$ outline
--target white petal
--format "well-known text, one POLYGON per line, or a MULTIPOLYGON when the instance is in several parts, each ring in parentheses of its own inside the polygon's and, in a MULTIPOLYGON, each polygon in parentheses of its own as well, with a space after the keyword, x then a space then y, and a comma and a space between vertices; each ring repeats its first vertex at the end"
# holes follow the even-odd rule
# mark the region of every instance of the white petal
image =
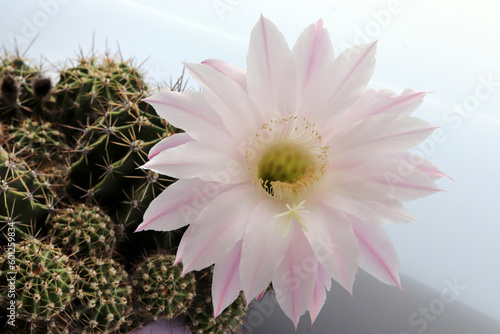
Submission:
POLYGON ((174 265, 177 265, 182 259, 182 258, 186 243, 190 236, 192 229, 190 224, 184 233, 179 244, 176 255, 176 258, 174 262, 174 265))
POLYGON ((185 133, 178 133, 163 139, 151 148, 148 154, 148 158, 151 159, 158 154, 163 151, 168 149, 182 145, 186 143, 194 140, 189 134, 185 133))
POLYGON ((315 203, 309 207, 305 206, 311 213, 304 213, 303 217, 307 222, 307 227, 308 231, 305 234, 315 254, 316 258, 321 264, 327 273, 337 281, 348 291, 352 293, 352 288, 358 268, 358 258, 357 241, 350 223, 344 214, 340 211, 334 208, 319 203, 315 203))
POLYGON ((299 37, 293 49, 293 53, 297 69, 297 79, 299 96, 301 95, 309 85, 312 79, 314 79, 326 64, 334 59, 334 55, 329 33, 323 26, 323 22, 320 18, 315 24, 311 24, 299 37))
POLYGON ((359 259, 360 267, 381 281, 385 283, 398 286, 401 288, 398 270, 399 267, 397 255, 393 245, 384 229, 377 223, 367 221, 363 221, 353 216, 348 216, 359 244, 359 259))
POLYGON ((150 169, 158 173, 181 179, 186 178, 199 178, 208 182, 218 182, 232 184, 244 182, 250 179, 251 175, 247 172, 246 165, 244 158, 221 147, 202 142, 193 141, 161 152, 140 168, 150 169))
POLYGON ((169 231, 174 230, 194 222, 206 204, 206 195, 203 195, 204 189, 211 188, 217 185, 215 183, 211 184, 199 179, 182 179, 177 181, 168 187, 158 196, 152 201, 143 216, 143 221, 138 227, 136 231, 146 230, 169 231))
POLYGON ((247 59, 247 82, 249 95, 259 108, 267 114, 278 111, 281 115, 290 115, 295 113, 296 107, 296 76, 293 55, 288 46, 283 36, 272 22, 262 16, 261 18, 252 30, 247 59))
POLYGON ((239 268, 241 256, 242 242, 240 239, 226 255, 215 264, 213 276, 212 293, 212 298, 214 313, 214 317, 216 317, 239 296, 239 293, 242 288, 239 273, 239 268))
POLYGON ((310 303, 309 307, 309 311, 311 320, 311 326, 308 328, 310 329, 315 321, 326 300, 327 296, 326 292, 330 290, 332 281, 331 277, 329 276, 320 264, 318 264, 318 272, 315 286, 313 296, 310 303))
POLYGON ((404 90, 400 95, 396 95, 392 90, 381 90, 379 91, 368 89, 353 106, 350 111, 342 122, 343 124, 355 122, 374 115, 381 114, 392 114, 409 115, 413 113, 423 101, 423 99, 427 93, 423 92, 415 92, 409 89, 404 90))
POLYGON ((183 269, 185 273, 192 270, 200 270, 211 265, 226 255, 237 242, 242 238, 245 231, 250 214, 255 207, 257 200, 254 195, 256 186, 252 185, 238 185, 229 187, 222 193, 213 199, 200 214, 195 222, 191 224, 192 232, 186 244, 183 256, 183 269))
POLYGON ((245 91, 247 91, 246 72, 242 69, 234 65, 221 60, 215 59, 207 59, 201 63, 209 66, 233 80, 245 91))
POLYGON ((322 181, 316 188, 314 194, 314 198, 324 204, 355 216, 363 220, 368 220, 380 223, 398 224, 411 222, 417 220, 400 202, 390 194, 382 194, 375 185, 365 181, 361 178, 346 172, 340 173, 333 173, 329 172, 325 176, 322 181))
POLYGON ((389 194, 402 201, 412 200, 432 194, 441 190, 426 174, 413 165, 403 160, 387 158, 378 158, 367 161, 363 164, 351 170, 351 172, 362 177, 370 183, 377 185, 381 194, 389 194))
POLYGON ((338 58, 324 66, 322 70, 311 82, 305 93, 300 108, 301 113, 303 113, 311 123, 315 123, 318 127, 319 132, 324 136, 331 132, 365 90, 367 84, 374 70, 376 43, 353 47, 340 54, 338 58))
POLYGON ((297 224, 294 229, 292 239, 287 251, 282 261, 278 267, 273 277, 272 283, 279 303, 285 314, 294 322, 295 328, 297 328, 297 324, 301 315, 305 313, 310 304, 310 300, 312 299, 318 271, 318 263, 306 237, 305 237, 302 229, 297 224))
POLYGON ((392 198, 388 198, 381 200, 363 200, 348 198, 333 194, 324 200, 324 202, 342 211, 353 215, 364 220, 368 220, 384 224, 393 224, 397 225, 403 223, 408 223, 418 220, 397 200, 392 198))
POLYGON ((293 230, 292 226, 285 237, 275 231, 276 218, 273 218, 274 215, 282 213, 287 209, 283 206, 277 206, 275 199, 265 199, 255 208, 250 217, 243 239, 242 254, 240 268, 240 277, 245 295, 248 302, 260 294, 269 284, 273 276, 276 269, 281 262, 287 250, 290 243, 293 230))
POLYGON ((182 129, 188 133, 193 139, 209 139, 223 141, 227 141, 224 136, 225 132, 222 122, 219 116, 211 107, 200 92, 187 92, 159 91, 148 98, 144 100, 152 105, 157 113, 168 122, 174 126, 182 129))
POLYGON ((404 151, 406 152, 391 152, 385 155, 388 157, 405 161, 413 165, 428 176, 434 181, 438 180, 444 177, 449 177, 444 173, 437 167, 425 159, 420 156, 404 151))
POLYGON ((406 150, 417 145, 427 138, 436 128, 423 120, 409 116, 403 115, 381 114, 366 118, 350 127, 346 127, 334 135, 328 143, 330 150, 331 163, 334 165, 336 160, 350 159, 360 157, 367 159, 371 157, 375 157, 381 153, 402 150, 406 150))
POLYGON ((197 81, 203 86, 203 92, 204 96, 211 106, 219 115, 226 129, 237 141, 248 138, 249 135, 254 135, 256 130, 260 129, 264 121, 263 116, 244 90, 236 82, 209 66, 201 64, 185 64, 191 75, 197 81))

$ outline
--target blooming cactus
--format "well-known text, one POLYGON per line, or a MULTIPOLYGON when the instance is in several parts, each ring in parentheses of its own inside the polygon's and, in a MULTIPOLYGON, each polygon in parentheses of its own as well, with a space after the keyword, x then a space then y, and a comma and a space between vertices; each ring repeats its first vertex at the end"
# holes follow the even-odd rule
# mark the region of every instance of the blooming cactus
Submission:
POLYGON ((434 182, 444 174, 426 160, 410 155, 407 150, 424 140, 436 127, 410 115, 421 103, 425 94, 406 90, 399 95, 387 90, 365 90, 374 68, 376 43, 353 47, 334 57, 330 37, 321 20, 305 29, 291 51, 274 24, 262 16, 251 33, 246 71, 223 61, 210 59, 198 64, 185 64, 191 75, 203 86, 202 92, 159 92, 147 99, 162 117, 186 132, 165 138, 150 151, 149 161, 142 167, 180 179, 151 203, 138 230, 173 230, 189 224, 179 247, 176 262, 183 261, 184 272, 202 269, 215 263, 212 292, 214 311, 216 316, 243 291, 248 302, 262 294, 271 281, 283 310, 296 326, 301 315, 308 309, 313 322, 324 303, 333 278, 350 292, 359 266, 383 282, 400 286, 396 252, 381 224, 410 222, 415 219, 400 203, 440 191, 434 182), (401 168, 412 172, 402 175, 401 168))

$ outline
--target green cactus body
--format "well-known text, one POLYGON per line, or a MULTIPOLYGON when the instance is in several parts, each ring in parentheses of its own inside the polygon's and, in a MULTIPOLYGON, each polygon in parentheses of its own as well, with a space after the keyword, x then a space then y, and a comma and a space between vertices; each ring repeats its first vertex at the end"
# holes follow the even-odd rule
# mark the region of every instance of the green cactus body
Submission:
POLYGON ((237 333, 243 326, 248 308, 243 293, 216 318, 214 318, 214 312, 212 304, 211 290, 213 273, 213 266, 198 273, 196 295, 191 306, 187 311, 184 321, 185 325, 194 334, 218 334, 237 333))
POLYGON ((28 322, 18 319, 15 324, 15 326, 6 326, 0 333, 5 334, 71 334, 75 333, 71 328, 60 319, 55 321, 43 322, 28 322))
POLYGON ((150 114, 151 110, 143 103, 137 103, 137 101, 128 101, 127 105, 117 105, 109 108, 105 115, 101 117, 92 125, 88 127, 79 141, 77 150, 82 153, 80 159, 72 165, 70 175, 72 188, 80 189, 80 196, 90 194, 101 204, 105 205, 116 204, 125 198, 125 194, 129 193, 138 177, 146 180, 148 173, 137 168, 147 162, 147 153, 166 133, 166 129, 160 118, 154 114, 150 114))
POLYGON ((66 144, 64 136, 59 130, 55 129, 53 124, 49 122, 32 118, 28 118, 21 121, 17 124, 8 126, 2 135, 4 144, 8 145, 12 151, 18 152, 17 156, 25 160, 32 169, 44 169, 48 166, 60 165, 64 163, 70 150, 66 144))
POLYGON ((246 316, 247 308, 243 293, 215 319, 212 304, 212 300, 210 296, 210 290, 208 290, 204 297, 200 296, 193 301, 193 305, 188 310, 188 315, 185 320, 186 327, 194 334, 217 334, 236 333, 242 328, 246 316))
POLYGON ((60 211, 55 215, 49 218, 48 223, 51 228, 48 234, 53 238, 52 240, 62 248, 66 252, 75 255, 76 257, 85 256, 89 256, 106 257, 111 256, 116 241, 114 225, 109 216, 104 213, 99 207, 82 204, 72 206, 60 211))
POLYGON ((0 288, 1 292, 0 303, 6 309, 10 301, 8 293, 13 283, 15 287, 15 299, 18 318, 29 322, 42 321, 49 321, 56 316, 68 306, 74 297, 74 288, 75 276, 67 256, 63 255, 59 248, 34 238, 29 238, 17 243, 14 252, 4 247, 0 262, 0 288))
POLYGON ((131 311, 131 298, 132 288, 128 281, 128 276, 124 269, 116 262, 110 258, 102 258, 90 257, 79 261, 77 271, 79 276, 76 293, 76 303, 74 311, 75 325, 80 329, 79 333, 87 334, 92 333, 113 333, 130 326, 129 318, 131 311))
POLYGON ((117 105, 110 107, 107 113, 86 129, 85 133, 80 139, 77 151, 82 153, 79 159, 71 167, 68 190, 74 197, 88 198, 93 200, 101 206, 106 208, 107 212, 126 234, 125 241, 128 245, 120 248, 129 256, 130 243, 134 243, 134 253, 136 248, 141 249, 156 248, 157 243, 161 248, 171 247, 172 234, 166 232, 158 234, 148 233, 152 239, 145 240, 146 234, 133 235, 133 232, 142 220, 142 216, 152 199, 172 182, 168 179, 140 168, 147 160, 147 152, 167 134, 166 125, 147 104, 131 100, 125 105, 117 105))
POLYGON ((88 58, 82 56, 73 67, 63 70, 60 74, 60 79, 56 87, 56 98, 58 107, 62 113, 62 121, 73 126, 91 124, 101 115, 100 111, 105 110, 110 106, 121 102, 124 96, 134 94, 138 96, 147 89, 138 70, 133 65, 131 61, 116 60, 107 56, 100 57, 94 55, 88 58))
POLYGON ((30 169, 26 163, 0 147, 0 218, 2 221, 1 232, 8 226, 3 222, 15 221, 16 230, 19 235, 35 235, 39 229, 43 227, 46 217, 53 208, 53 204, 55 200, 50 184, 44 176, 36 173, 30 169))
POLYGON ((0 116, 9 119, 19 119, 25 116, 33 113, 44 114, 45 111, 44 104, 51 95, 53 89, 51 80, 43 75, 41 69, 33 66, 26 60, 18 56, 4 55, 0 60, 0 116))
POLYGON ((132 281, 136 298, 136 304, 137 314, 146 321, 151 320, 156 320, 160 318, 165 318, 169 319, 180 316, 185 314, 190 306, 195 296, 196 279, 193 273, 189 273, 181 277, 182 269, 181 264, 173 266, 175 258, 175 256, 160 253, 149 256, 134 269, 132 281))

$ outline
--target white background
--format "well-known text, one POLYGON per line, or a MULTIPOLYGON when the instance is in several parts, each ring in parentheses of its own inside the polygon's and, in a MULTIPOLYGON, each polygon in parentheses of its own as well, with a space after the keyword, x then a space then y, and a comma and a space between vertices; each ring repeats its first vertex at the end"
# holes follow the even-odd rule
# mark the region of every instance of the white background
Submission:
MULTIPOLYGON (((500 320, 500 189, 500 4, 495 1, 431 1, 419 0, 347 1, 263 1, 237 0, 133 1, 20 0, 0 2, 0 44, 8 51, 14 51, 14 39, 22 52, 36 38, 26 55, 36 61, 61 67, 68 57, 74 57, 81 49, 86 54, 92 49, 113 53, 120 49, 124 58, 135 57, 147 72, 152 82, 175 80, 181 73, 182 61, 199 62, 207 58, 223 59, 244 68, 250 32, 261 13, 273 21, 284 34, 291 47, 306 26, 322 18, 330 33, 337 55, 348 46, 378 39, 377 65, 371 85, 375 88, 389 88, 399 92, 406 88, 431 92, 417 115, 441 127, 441 135, 430 139, 416 150, 439 167, 453 179, 439 181, 445 192, 406 204, 420 221, 407 225, 387 228, 399 254, 402 274, 437 291, 443 290, 443 280, 457 280, 467 287, 457 300, 481 313, 500 320)), ((200 89, 196 82, 190 81, 193 89, 200 89)))

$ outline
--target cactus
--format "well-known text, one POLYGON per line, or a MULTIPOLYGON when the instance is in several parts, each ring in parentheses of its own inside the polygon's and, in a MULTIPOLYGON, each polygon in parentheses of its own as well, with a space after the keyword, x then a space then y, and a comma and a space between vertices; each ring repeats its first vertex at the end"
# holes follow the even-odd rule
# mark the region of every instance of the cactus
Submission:
POLYGON ((62 320, 60 316, 56 316, 57 319, 51 319, 49 322, 43 321, 38 322, 36 321, 29 322, 21 320, 16 320, 14 327, 9 325, 0 332, 3 334, 71 334, 76 332, 66 323, 62 320))
POLYGON ((133 181, 138 178, 146 178, 146 173, 136 168, 147 162, 147 152, 154 145, 166 134, 165 126, 159 117, 151 113, 153 110, 144 103, 136 100, 127 100, 125 105, 119 104, 108 107, 107 111, 93 124, 86 128, 84 135, 78 140, 77 152, 81 153, 79 160, 72 165, 70 174, 71 190, 76 191, 78 195, 91 195, 99 203, 105 205, 114 204, 125 198, 124 193, 128 193, 133 186, 133 181), (116 189, 122 189, 122 194, 117 193, 116 189))
POLYGON ((111 256, 116 241, 114 225, 109 216, 104 213, 99 207, 82 204, 80 205, 73 205, 63 210, 61 210, 55 215, 49 218, 48 223, 51 227, 49 234, 54 242, 59 245, 65 252, 79 256, 91 256, 104 257, 111 256))
POLYGON ((68 257, 62 254, 61 250, 50 244, 34 238, 28 238, 18 243, 15 249, 4 248, 0 261, 0 288, 1 292, 0 301, 2 307, 7 308, 11 299, 8 294, 15 286, 15 299, 18 318, 27 322, 40 321, 48 322, 56 316, 68 306, 74 297, 74 286, 75 278, 72 266, 70 265, 68 257))
POLYGON ((62 123, 75 127, 81 127, 87 124, 91 124, 101 115, 101 111, 106 110, 108 107, 122 102, 124 96, 140 96, 147 88, 138 70, 133 65, 132 61, 117 60, 107 55, 103 57, 93 55, 89 57, 80 57, 72 67, 62 70, 60 74, 60 79, 56 87, 56 101, 60 114, 60 119, 62 123))
POLYGON ((127 257, 136 254, 145 249, 156 249, 159 244, 161 248, 170 248, 174 245, 170 242, 177 239, 170 232, 156 233, 144 233, 133 235, 135 229, 141 221, 144 212, 153 198, 172 182, 169 178, 161 177, 154 173, 137 168, 147 162, 147 154, 152 147, 168 134, 167 126, 148 104, 135 100, 127 100, 126 105, 118 104, 109 106, 107 112, 88 127, 78 142, 77 152, 81 153, 80 158, 72 164, 69 176, 69 185, 67 191, 75 198, 84 198, 95 201, 100 206, 106 208, 107 212, 125 233, 125 245, 120 242, 120 248, 127 257), (130 243, 135 245, 134 253, 127 253, 130 249, 130 243))
POLYGON ((11 150, 18 152, 17 156, 25 160, 32 169, 39 169, 44 170, 47 166, 52 167, 59 165, 63 165, 68 156, 69 148, 65 143, 64 135, 54 127, 52 123, 34 118, 26 118, 16 124, 5 127, 0 135, 0 140, 4 145, 8 145, 11 150))
MULTIPOLYGON (((16 257, 21 260, 30 256, 37 258, 17 265, 26 285, 15 289, 25 313, 16 320, 17 326, 8 333, 126 333, 146 321, 162 318, 184 317, 187 323, 196 333, 236 331, 244 317, 246 307, 242 296, 214 320, 210 297, 211 282, 205 271, 201 275, 190 273, 182 277, 180 266, 173 266, 173 254, 183 231, 133 233, 151 201, 175 180, 138 167, 146 162, 150 148, 164 138, 182 130, 176 129, 161 119, 152 107, 141 100, 150 95, 140 70, 131 62, 108 56, 81 57, 69 67, 60 71, 60 79, 55 88, 41 69, 19 56, 4 55, 0 60, 0 241, 15 239, 21 243, 23 252, 16 257), (68 292, 64 298, 55 293, 30 291, 36 288, 48 291, 60 282, 56 280, 66 280, 68 292), (56 279, 40 278, 63 266, 64 261, 64 268, 56 279), (131 270, 135 302, 131 303, 132 285, 125 270, 131 270), (71 257, 75 270, 61 252, 71 257), (75 284, 75 293, 71 294, 71 284, 75 284), (44 241, 37 241, 33 236, 40 236, 44 241)), ((182 76, 170 89, 181 92, 185 87, 182 76)), ((0 320, 6 312, 5 304, 0 303, 0 320)), ((3 270, 0 281, 6 283, 3 270)))
POLYGON ((172 266, 174 263, 175 257, 171 255, 160 253, 148 256, 144 261, 137 265, 133 273, 132 283, 134 288, 136 304, 137 314, 146 321, 162 318, 171 319, 185 314, 190 306, 195 296, 196 279, 193 273, 189 273, 181 277, 182 269, 181 265, 172 266))
POLYGON ((186 315, 184 322, 187 328, 194 334, 218 334, 235 333, 242 329, 248 308, 243 294, 241 292, 237 299, 230 305, 216 318, 214 318, 214 313, 212 304, 211 291, 213 267, 204 270, 197 275, 199 275, 196 296, 186 315))
POLYGON ((40 68, 34 66, 18 55, 4 55, 0 60, 0 114, 3 118, 18 119, 34 113, 45 114, 45 103, 51 95, 53 89, 51 79, 45 76, 40 68))
MULTIPOLYGON (((4 222, 16 221, 15 225, 17 233, 24 236, 35 235, 43 227, 43 223, 51 210, 53 210, 55 198, 50 183, 45 176, 32 171, 24 161, 17 158, 15 154, 9 153, 0 146, 0 219, 4 222)), ((0 230, 3 231, 7 225, 3 222, 0 230)))
POLYGON ((122 266, 110 258, 103 258, 89 257, 79 261, 78 260, 77 271, 79 277, 76 292, 76 301, 74 309, 75 326, 80 329, 79 333, 113 333, 123 328, 130 327, 131 298, 132 288, 128 281, 128 275, 122 267, 122 266))

